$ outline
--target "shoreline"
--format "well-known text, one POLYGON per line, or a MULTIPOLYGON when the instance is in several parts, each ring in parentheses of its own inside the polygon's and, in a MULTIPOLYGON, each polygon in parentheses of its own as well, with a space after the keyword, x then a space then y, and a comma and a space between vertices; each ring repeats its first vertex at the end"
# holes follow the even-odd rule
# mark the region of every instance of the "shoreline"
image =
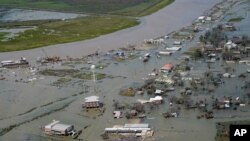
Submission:
POLYGON ((44 51, 50 56, 57 56, 64 57, 69 56, 80 57, 88 55, 93 53, 100 48, 100 51, 106 51, 123 47, 129 44, 135 45, 141 43, 143 39, 160 37, 186 26, 190 25, 193 21, 196 18, 206 11, 209 10, 222 0, 215 0, 212 2, 208 2, 205 0, 202 1, 198 0, 191 0, 188 2, 185 0, 176 0, 175 2, 151 15, 140 18, 140 20, 142 23, 137 26, 126 29, 121 30, 110 34, 103 35, 99 37, 93 39, 62 44, 52 45, 44 47, 29 50, 9 52, 0 53, 0 60, 11 59, 16 59, 24 56, 29 60, 34 60, 38 57, 45 57, 44 51), (188 15, 183 15, 191 8, 195 8, 194 11, 189 11, 188 15), (170 20, 162 21, 164 20, 157 21, 163 18, 170 20), (172 13, 176 11, 175 15, 165 13, 172 13), (183 4, 187 5, 184 9, 182 6, 183 4), (177 12, 176 9, 180 9, 177 12), (11 57, 15 55, 15 58, 11 57))
MULTIPOLYGON (((158 128, 157 124, 166 123, 170 123, 168 121, 162 120, 162 122, 156 121, 148 121, 154 126, 157 131, 156 136, 157 140, 164 140, 164 137, 168 137, 171 141, 171 137, 175 140, 183 140, 184 138, 188 140, 192 140, 194 139, 188 135, 196 136, 198 135, 201 137, 208 137, 204 140, 211 140, 216 134, 216 128, 214 122, 219 119, 212 120, 205 120, 207 121, 201 120, 197 121, 195 116, 188 117, 181 115, 183 119, 174 121, 174 120, 169 121, 172 123, 165 126, 158 128), (199 131, 197 131, 196 127, 207 127, 203 129, 198 128, 199 131), (170 132, 172 131, 171 135, 163 135, 170 132), (186 125, 187 129, 183 129, 183 125, 186 125), (180 138, 175 136, 179 134, 180 138), (174 130, 171 128, 174 127, 174 130), (184 124, 189 123, 191 124, 184 124)), ((124 72, 128 74, 121 74, 123 75, 132 77, 125 80, 120 81, 116 80, 110 80, 111 84, 110 85, 108 80, 100 83, 99 88, 103 88, 102 90, 102 94, 106 92, 110 93, 107 97, 106 102, 107 106, 111 106, 111 99, 108 98, 108 96, 113 98, 113 94, 117 94, 116 90, 113 86, 117 84, 120 84, 117 89, 122 89, 119 87, 125 83, 123 82, 136 82, 146 75, 146 72, 152 71, 153 66, 158 68, 158 62, 159 60, 160 64, 170 62, 174 64, 179 61, 175 57, 170 57, 166 59, 160 59, 156 61, 155 64, 151 61, 155 61, 154 58, 149 61, 147 65, 142 66, 144 65, 137 63, 142 60, 135 59, 131 62, 122 63, 118 63, 118 67, 114 69, 108 69, 108 71, 103 72, 115 72, 114 75, 117 75, 116 72, 122 72, 121 70, 125 69, 124 72), (132 76, 136 74, 136 69, 139 76, 132 76), (104 89, 107 88, 107 90, 104 89)), ((33 129, 34 125, 42 124, 48 121, 52 117, 57 117, 54 115, 60 115, 60 111, 47 117, 41 119, 35 122, 31 122, 31 123, 25 126, 20 126, 17 130, 5 135, 6 139, 17 132, 21 132, 20 136, 23 137, 21 129, 33 129)), ((100 133, 105 126, 102 122, 110 118, 110 114, 111 112, 109 108, 107 108, 108 112, 99 119, 92 121, 95 125, 99 123, 101 127, 95 130, 100 133)), ((84 138, 86 137, 89 140, 97 140, 98 137, 94 135, 88 135, 89 131, 93 131, 97 126, 92 126, 83 133, 81 137, 84 138)), ((68 110, 74 110, 75 108, 78 113, 78 109, 76 107, 80 102, 76 100, 73 104, 66 108, 68 110)), ((220 18, 210 25, 208 25, 209 29, 218 24, 227 12, 222 14, 220 18)), ((193 47, 191 43, 196 43, 198 36, 195 36, 194 40, 188 44, 187 48, 182 51, 182 52, 193 47)), ((159 112, 163 112, 160 110, 165 110, 165 104, 163 109, 161 109, 155 113, 154 112, 150 113, 150 117, 158 117, 159 112)), ((72 113, 68 114, 61 110, 61 114, 65 115, 64 121, 66 120, 69 115, 71 120, 72 116, 72 113)), ((82 118, 78 120, 73 120, 76 122, 83 122, 82 118)), ((42 133, 34 131, 35 135, 39 135, 42 133)), ((217 117, 221 116, 221 113, 218 113, 217 117)), ((92 94, 90 90, 87 94, 92 94)), ((204 98, 202 94, 200 98, 204 98)), ((120 96, 116 97, 120 100, 120 96)), ((141 51, 142 54, 146 52, 141 51)), ((180 55, 178 52, 176 56, 180 55)), ((106 61, 110 64, 112 62, 106 61)), ((53 66, 47 66, 52 68, 53 66)), ((42 84, 39 81, 38 84, 42 84)), ((40 86, 36 84, 34 86, 40 86)), ((70 91, 71 94, 74 91, 70 91)), ((79 93, 79 99, 81 97, 79 93)), ((23 132, 27 134, 27 131, 23 132)), ((18 85, 17 83, 13 85, 18 85)), ((48 99, 47 97, 43 99, 48 99)), ((74 94, 73 97, 77 94, 74 94)), ((113 68, 113 66, 109 67, 113 68)), ((111 124, 112 122, 108 123, 111 124)), ((162 49, 162 47, 159 48, 162 49)), ((156 56, 151 56, 154 57, 156 56)), ((104 64, 105 66, 105 61, 104 64)), ((191 65, 192 67, 192 62, 191 65)))

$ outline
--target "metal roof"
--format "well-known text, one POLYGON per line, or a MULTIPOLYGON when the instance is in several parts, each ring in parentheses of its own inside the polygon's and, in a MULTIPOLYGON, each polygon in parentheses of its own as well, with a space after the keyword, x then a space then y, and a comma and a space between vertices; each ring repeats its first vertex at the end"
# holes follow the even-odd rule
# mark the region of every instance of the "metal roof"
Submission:
POLYGON ((53 122, 45 126, 45 128, 52 130, 59 131, 64 131, 71 128, 73 125, 62 124, 58 123, 61 121, 58 121, 54 120, 53 122))
POLYGON ((52 130, 59 131, 64 131, 68 129, 71 129, 73 125, 61 124, 55 124, 52 128, 52 130))
POLYGON ((97 96, 90 96, 85 98, 85 102, 98 102, 99 101, 99 97, 97 96))
POLYGON ((58 124, 60 121, 53 120, 53 122, 45 126, 45 128, 50 128, 51 130, 52 126, 55 126, 53 125, 58 124))
POLYGON ((149 128, 149 124, 126 124, 125 123, 124 128, 149 128))

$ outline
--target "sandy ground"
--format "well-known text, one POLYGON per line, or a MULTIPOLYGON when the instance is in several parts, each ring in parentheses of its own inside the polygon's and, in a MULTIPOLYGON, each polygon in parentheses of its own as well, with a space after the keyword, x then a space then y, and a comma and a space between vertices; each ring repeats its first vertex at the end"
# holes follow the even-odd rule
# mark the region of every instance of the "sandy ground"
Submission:
MULTIPOLYGON (((138 26, 126 29, 113 33, 89 40, 70 43, 54 45, 44 47, 44 49, 49 56, 70 56, 79 57, 93 53, 98 49, 102 51, 106 51, 112 49, 123 47, 129 44, 136 44, 141 42, 145 39, 154 38, 165 35, 171 32, 180 28, 191 24, 193 20, 200 16, 204 12, 222 0, 176 0, 175 2, 168 6, 151 15, 141 18, 141 24, 138 26)), ((21 51, 6 53, 0 53, 0 60, 11 59, 15 59, 19 58, 23 56, 30 60, 34 60, 40 56, 45 56, 41 48, 37 48, 39 49, 34 49, 25 51, 21 51), (15 58, 12 57, 15 56, 15 58)))

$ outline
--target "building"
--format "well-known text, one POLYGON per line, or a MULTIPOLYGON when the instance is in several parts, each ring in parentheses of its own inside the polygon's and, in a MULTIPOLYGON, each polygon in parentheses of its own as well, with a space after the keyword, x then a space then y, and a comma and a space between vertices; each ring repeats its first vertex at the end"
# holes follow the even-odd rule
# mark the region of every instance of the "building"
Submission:
POLYGON ((45 126, 44 125, 44 130, 45 134, 52 135, 65 135, 63 136, 69 135, 73 130, 74 132, 74 127, 73 125, 61 124, 60 121, 58 121, 54 120, 53 122, 45 126))
POLYGON ((11 60, 1 61, 1 67, 11 68, 15 67, 28 66, 29 64, 29 63, 26 59, 26 58, 21 57, 21 59, 13 61, 14 60, 11 60))
POLYGON ((137 137, 144 137, 153 136, 153 131, 149 126, 148 124, 125 124, 124 126, 120 125, 113 126, 112 128, 105 128, 105 133, 112 134, 118 134, 130 136, 133 135, 137 137))
POLYGON ((162 95, 162 93, 165 92, 159 89, 156 89, 155 92, 156 95, 162 95))
POLYGON ((205 46, 204 44, 203 50, 202 48, 203 53, 208 53, 206 54, 215 53, 218 51, 216 51, 216 47, 214 47, 214 46, 210 44, 206 44, 205 46))
POLYGON ((159 51, 158 54, 161 55, 172 55, 174 53, 167 51, 159 51))
POLYGON ((114 111, 113 114, 114 118, 118 118, 116 119, 122 118, 122 112, 120 111, 114 111))
POLYGON ((149 102, 154 103, 161 104, 163 100, 162 96, 155 96, 154 98, 150 98, 149 101, 149 102))
POLYGON ((174 41, 173 45, 182 45, 182 42, 180 41, 174 41))
POLYGON ((167 47, 166 50, 169 51, 176 52, 174 51, 179 51, 183 48, 181 47, 167 47))
POLYGON ((90 97, 86 97, 84 103, 82 105, 83 107, 88 108, 99 108, 101 105, 101 103, 98 96, 88 96, 90 97))
POLYGON ((165 64, 161 69, 160 67, 160 71, 167 72, 168 72, 172 71, 173 67, 173 65, 169 63, 167 64, 165 64))
POLYGON ((237 47, 237 44, 233 43, 230 39, 224 46, 224 48, 229 50, 234 49, 238 48, 237 47))

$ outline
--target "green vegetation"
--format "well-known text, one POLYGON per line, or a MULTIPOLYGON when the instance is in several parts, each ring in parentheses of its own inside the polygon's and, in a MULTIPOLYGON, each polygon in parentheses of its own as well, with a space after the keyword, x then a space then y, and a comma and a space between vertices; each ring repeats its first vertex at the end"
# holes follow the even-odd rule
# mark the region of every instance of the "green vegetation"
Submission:
POLYGON ((215 46, 219 46, 219 43, 224 40, 227 40, 228 37, 226 35, 223 30, 222 25, 218 25, 218 26, 209 31, 208 30, 205 34, 200 36, 199 38, 201 42, 206 43, 204 44, 210 43, 215 46))
POLYGON ((120 91, 120 95, 124 96, 128 96, 131 97, 135 95, 136 91, 132 88, 127 88, 129 89, 125 89, 120 91))
MULTIPOLYGON (((45 69, 47 70, 43 70, 39 72, 40 74, 48 76, 66 77, 69 77, 79 79, 89 80, 93 79, 93 77, 92 72, 83 72, 78 70, 72 69, 45 69)), ((96 79, 99 80, 106 78, 106 74, 96 73, 96 79)), ((72 79, 68 78, 61 78, 63 79, 59 79, 58 82, 61 83, 69 82, 72 79)))
POLYGON ((183 54, 190 55, 190 57, 194 59, 198 59, 203 57, 202 50, 202 48, 200 47, 193 47, 191 48, 186 52, 183 54))
POLYGON ((168 5, 172 3, 173 2, 175 1, 173 0, 151 0, 150 2, 150 0, 146 2, 139 5, 137 5, 130 7, 115 11, 111 12, 113 14, 127 15, 134 16, 143 16, 151 14, 168 5))
POLYGON ((139 14, 139 16, 143 16, 151 14, 159 10, 160 9, 161 9, 170 4, 175 1, 173 0, 163 0, 153 6, 148 8, 144 11, 139 14))
POLYGON ((175 32, 172 34, 173 38, 178 39, 187 39, 191 37, 192 36, 194 36, 192 32, 175 32))
POLYGON ((5 36, 10 33, 6 32, 0 32, 0 41, 6 38, 5 37, 5 36))
POLYGON ((72 79, 68 78, 62 77, 64 78, 60 78, 56 81, 52 83, 52 85, 57 86, 65 85, 69 83, 71 80, 72 79))
MULTIPOLYGON (((19 33, 19 35, 14 38, 7 41, 0 41, 0 52, 14 51, 18 50, 22 50, 40 47, 54 44, 70 42, 75 41, 84 40, 100 36, 101 35, 113 32, 122 29, 137 25, 139 22, 132 18, 127 18, 115 16, 88 16, 88 17, 69 20, 63 21, 49 21, 39 24, 39 22, 36 22, 38 25, 36 29, 32 30, 26 30, 25 32, 19 33)), ((21 25, 25 25, 25 23, 15 23, 21 25)), ((9 26, 15 26, 14 24, 9 26)))
POLYGON ((241 17, 238 17, 236 18, 232 18, 227 21, 229 22, 239 22, 245 18, 241 17))
POLYGON ((38 9, 52 10, 63 11, 79 12, 88 13, 98 13, 96 14, 110 13, 126 15, 135 16, 141 16, 150 14, 164 7, 174 1, 175 0, 59 0, 41 0, 32 0, 32 2, 29 0, 1 0, 0 5, 6 7, 14 7, 38 9))
MULTIPOLYGON (((86 16, 88 17, 74 19, 62 21, 60 20, 46 20, 28 21, 20 22, 0 23, 0 28, 17 28, 23 26, 36 26, 37 28, 24 31, 16 36, 3 40, 5 35, 9 33, 0 33, 0 52, 6 52, 13 51, 24 50, 46 46, 55 44, 71 42, 89 39, 130 27, 140 24, 135 18, 131 18, 118 16, 102 16, 86 16)), ((45 0, 41 1, 35 0, 29 1, 31 0, 1 0, 0 3, 1 7, 9 7, 35 9, 40 9, 62 11, 67 11, 88 13, 99 14, 107 14, 135 16, 142 16, 150 14, 160 9, 175 1, 173 0, 73 0, 60 0, 62 1, 54 0, 45 0)))

